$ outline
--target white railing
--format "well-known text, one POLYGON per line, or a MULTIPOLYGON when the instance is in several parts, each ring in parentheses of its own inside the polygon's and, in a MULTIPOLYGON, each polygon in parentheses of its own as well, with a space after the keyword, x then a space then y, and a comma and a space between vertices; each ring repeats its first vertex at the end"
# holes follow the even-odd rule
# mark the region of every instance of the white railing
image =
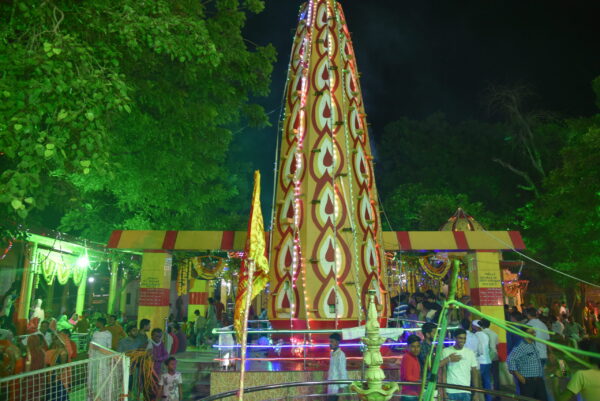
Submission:
POLYGON ((90 342, 90 359, 68 363, 0 379, 0 401, 16 401, 20 400, 35 401, 53 400, 62 401, 127 401, 129 384, 129 358, 124 354, 118 353, 90 342))

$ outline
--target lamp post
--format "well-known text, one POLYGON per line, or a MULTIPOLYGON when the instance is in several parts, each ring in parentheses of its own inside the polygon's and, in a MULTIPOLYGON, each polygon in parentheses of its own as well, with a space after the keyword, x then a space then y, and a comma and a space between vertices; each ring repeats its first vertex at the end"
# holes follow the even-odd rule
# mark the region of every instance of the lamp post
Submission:
POLYGON ((353 382, 349 388, 358 394, 360 399, 366 401, 386 401, 390 399, 398 389, 398 383, 382 383, 386 376, 381 367, 383 360, 380 350, 385 340, 379 333, 380 327, 375 299, 375 291, 369 290, 369 304, 367 313, 366 334, 362 341, 367 347, 364 353, 364 362, 367 367, 365 376, 367 382, 353 382))

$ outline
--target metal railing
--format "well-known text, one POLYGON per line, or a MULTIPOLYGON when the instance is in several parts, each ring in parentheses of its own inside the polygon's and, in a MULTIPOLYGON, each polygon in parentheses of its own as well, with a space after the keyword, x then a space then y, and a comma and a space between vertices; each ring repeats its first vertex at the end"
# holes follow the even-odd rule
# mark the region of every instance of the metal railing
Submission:
POLYGON ((0 379, 0 401, 11 400, 60 400, 81 401, 98 400, 107 401, 127 399, 129 372, 129 358, 123 354, 118 353, 92 343, 90 350, 93 355, 88 359, 49 367, 0 379))
MULTIPOLYGON (((245 388, 243 394, 294 387, 328 385, 333 384, 348 385, 354 382, 353 380, 335 380, 331 381, 317 381, 303 382, 281 383, 245 388)), ((538 401, 536 399, 508 392, 482 389, 441 383, 438 383, 437 388, 462 390, 475 393, 488 394, 497 397, 501 397, 519 401, 538 401)), ((194 399, 198 401, 214 401, 236 396, 239 390, 232 390, 202 398, 202 396, 194 399)), ((389 381, 384 382, 394 382, 400 385, 416 385, 420 386, 421 382, 389 381)), ((278 398, 283 399, 294 398, 294 396, 283 396, 278 398)), ((301 394, 300 397, 309 397, 310 395, 301 394)), ((326 396, 326 394, 320 394, 318 395, 326 396)))

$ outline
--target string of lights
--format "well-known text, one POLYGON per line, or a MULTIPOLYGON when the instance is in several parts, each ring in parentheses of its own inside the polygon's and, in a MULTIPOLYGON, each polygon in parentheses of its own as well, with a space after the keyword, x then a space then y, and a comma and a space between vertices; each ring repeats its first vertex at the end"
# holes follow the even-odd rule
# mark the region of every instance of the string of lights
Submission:
MULTIPOLYGON (((346 152, 347 168, 347 178, 349 185, 349 195, 347 192, 344 183, 344 177, 340 175, 340 181, 344 197, 350 204, 350 208, 349 219, 351 227, 354 253, 353 257, 354 263, 353 277, 358 311, 357 316, 357 320, 359 324, 362 320, 362 303, 359 285, 359 278, 360 274, 357 232, 354 220, 356 217, 356 208, 354 204, 354 193, 353 186, 354 174, 351 165, 352 159, 348 128, 348 122, 347 115, 344 115, 344 135, 346 152)), ((343 110, 348 109, 347 99, 346 76, 346 65, 342 68, 340 81, 342 90, 342 97, 343 110)), ((338 35, 340 51, 343 56, 344 53, 344 34, 341 28, 342 22, 337 9, 335 9, 335 16, 338 27, 340 27, 338 35)))
MULTIPOLYGON (((246 346, 247 348, 264 349, 294 348, 329 348, 331 345, 324 343, 316 343, 314 344, 273 344, 267 345, 251 344, 246 346)), ((409 344, 405 342, 390 342, 388 343, 383 343, 381 347, 391 347, 406 346, 409 344)), ((213 348, 222 349, 230 349, 241 348, 241 344, 235 344, 233 345, 213 345, 213 348)), ((365 345, 361 343, 342 343, 338 346, 347 348, 354 347, 364 347, 365 345)), ((444 345, 454 345, 455 341, 447 340, 449 341, 444 341, 444 345)), ((433 346, 437 344, 437 342, 433 342, 433 346)))

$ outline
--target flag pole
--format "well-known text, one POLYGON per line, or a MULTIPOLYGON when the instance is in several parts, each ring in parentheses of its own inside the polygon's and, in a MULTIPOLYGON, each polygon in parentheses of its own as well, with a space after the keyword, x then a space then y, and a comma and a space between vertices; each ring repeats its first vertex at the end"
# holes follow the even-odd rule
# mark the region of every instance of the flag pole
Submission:
POLYGON ((252 300, 252 290, 254 278, 255 266, 255 262, 251 259, 247 259, 249 269, 248 272, 248 285, 246 289, 246 301, 244 313, 243 328, 241 341, 241 364, 238 397, 238 401, 243 401, 244 388, 246 356, 247 344, 248 316, 252 300))

